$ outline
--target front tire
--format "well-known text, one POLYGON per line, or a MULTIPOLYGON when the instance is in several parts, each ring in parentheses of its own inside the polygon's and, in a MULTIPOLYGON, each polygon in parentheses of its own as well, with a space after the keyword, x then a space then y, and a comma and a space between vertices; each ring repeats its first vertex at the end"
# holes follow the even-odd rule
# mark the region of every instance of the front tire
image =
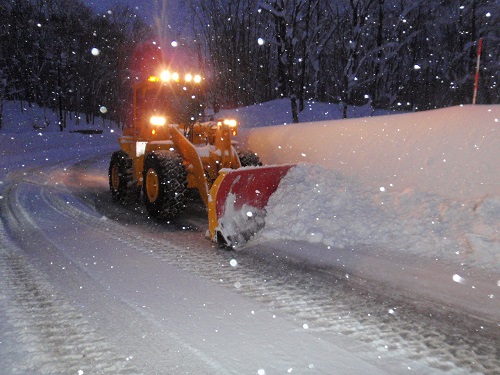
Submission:
POLYGON ((262 166, 262 162, 260 160, 259 156, 255 153, 248 149, 238 150, 238 156, 242 167, 251 166, 262 166))
POLYGON ((110 190, 113 201, 123 204, 131 203, 138 200, 140 192, 139 188, 137 186, 137 181, 134 181, 132 161, 124 151, 120 150, 113 153, 110 162, 108 173, 110 190))
POLYGON ((178 154, 170 152, 151 152, 146 157, 144 162, 143 179, 143 197, 146 208, 151 217, 165 219, 172 219, 183 211, 186 205, 187 193, 187 174, 182 159, 178 154))

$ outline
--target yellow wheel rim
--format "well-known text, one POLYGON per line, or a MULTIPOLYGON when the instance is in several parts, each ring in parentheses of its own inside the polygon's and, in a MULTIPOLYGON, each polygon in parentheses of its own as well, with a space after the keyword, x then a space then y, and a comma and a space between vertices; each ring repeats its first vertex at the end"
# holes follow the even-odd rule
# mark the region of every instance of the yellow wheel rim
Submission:
POLYGON ((146 175, 146 193, 150 202, 154 202, 158 199, 159 193, 159 180, 158 175, 155 170, 151 168, 152 169, 149 169, 146 175))
POLYGON ((120 182, 119 176, 118 167, 115 163, 112 167, 111 176, 111 182, 112 188, 116 191, 118 191, 120 182))

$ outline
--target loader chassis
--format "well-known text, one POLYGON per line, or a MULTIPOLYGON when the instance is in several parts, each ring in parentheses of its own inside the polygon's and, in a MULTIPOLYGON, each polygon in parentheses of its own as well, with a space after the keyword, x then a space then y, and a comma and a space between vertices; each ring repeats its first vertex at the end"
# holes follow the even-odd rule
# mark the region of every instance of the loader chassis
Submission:
MULTIPOLYGON (((141 194, 148 213, 153 217, 168 219, 173 218, 184 210, 189 189, 196 189, 204 203, 208 207, 210 190, 222 169, 236 169, 242 166, 231 137, 236 134, 236 122, 232 120, 216 120, 204 121, 202 114, 203 94, 201 85, 203 81, 199 76, 186 75, 184 79, 180 79, 179 75, 162 73, 162 78, 150 77, 147 81, 136 84, 134 88, 132 121, 124 128, 123 135, 119 140, 120 149, 112 154, 109 169, 109 183, 112 197, 115 201, 126 204, 138 200, 141 194)), ((252 163, 259 164, 258 159, 252 159, 252 163)))

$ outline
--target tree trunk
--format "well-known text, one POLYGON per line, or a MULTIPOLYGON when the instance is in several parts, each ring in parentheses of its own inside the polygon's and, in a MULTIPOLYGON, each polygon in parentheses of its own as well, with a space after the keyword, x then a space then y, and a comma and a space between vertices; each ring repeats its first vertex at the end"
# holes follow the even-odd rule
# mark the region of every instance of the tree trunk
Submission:
POLYGON ((373 85, 372 100, 375 106, 380 105, 380 87, 383 83, 381 75, 381 69, 383 54, 382 50, 382 46, 384 39, 383 31, 384 15, 384 0, 379 0, 378 24, 377 33, 377 60, 375 63, 375 81, 373 85))
POLYGON ((59 127, 61 132, 64 130, 65 126, 63 115, 63 108, 62 91, 61 84, 62 86, 61 71, 60 63, 58 63, 57 71, 58 91, 58 107, 59 123, 59 127))
POLYGON ((297 99, 295 95, 292 95, 290 99, 291 103, 291 106, 293 123, 297 123, 299 122, 298 111, 297 99))

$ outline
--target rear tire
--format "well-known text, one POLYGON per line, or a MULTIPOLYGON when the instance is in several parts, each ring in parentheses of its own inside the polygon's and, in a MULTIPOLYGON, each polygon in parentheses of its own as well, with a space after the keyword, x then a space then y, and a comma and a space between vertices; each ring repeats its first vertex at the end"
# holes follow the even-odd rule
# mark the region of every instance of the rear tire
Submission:
POLYGON ((134 179, 133 172, 132 161, 124 151, 120 150, 113 153, 110 162, 108 173, 110 190, 113 201, 123 204, 126 204, 134 202, 138 200, 140 194, 140 190, 137 185, 137 181, 134 179))
POLYGON ((177 153, 169 152, 151 152, 146 157, 144 162, 143 179, 143 197, 146 208, 151 217, 165 219, 172 219, 183 211, 186 205, 187 193, 187 174, 182 159, 177 153))

